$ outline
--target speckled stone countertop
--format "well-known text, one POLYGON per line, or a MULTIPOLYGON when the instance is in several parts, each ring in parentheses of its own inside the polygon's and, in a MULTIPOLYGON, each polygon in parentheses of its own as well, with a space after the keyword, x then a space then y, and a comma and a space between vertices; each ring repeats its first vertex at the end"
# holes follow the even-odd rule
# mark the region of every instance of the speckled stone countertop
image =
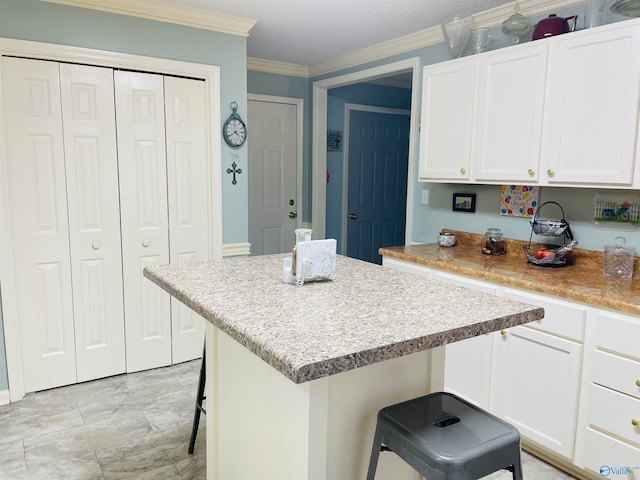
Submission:
POLYGON ((602 272, 604 253, 577 248, 573 250, 570 265, 552 268, 539 266, 527 263, 522 247, 529 242, 507 239, 507 254, 498 256, 486 255, 480 252, 483 235, 447 230, 456 233, 457 246, 449 248, 440 247, 436 244, 427 244, 393 247, 380 249, 381 255, 483 280, 540 293, 564 299, 576 301, 629 314, 640 315, 640 258, 635 259, 633 279, 615 279, 604 276, 602 272))
POLYGON ((467 338, 540 319, 544 309, 453 286, 338 255, 335 281, 308 283, 301 287, 281 283, 283 255, 269 255, 185 265, 170 265, 145 268, 144 275, 226 333, 295 383, 301 383, 435 347, 467 338))

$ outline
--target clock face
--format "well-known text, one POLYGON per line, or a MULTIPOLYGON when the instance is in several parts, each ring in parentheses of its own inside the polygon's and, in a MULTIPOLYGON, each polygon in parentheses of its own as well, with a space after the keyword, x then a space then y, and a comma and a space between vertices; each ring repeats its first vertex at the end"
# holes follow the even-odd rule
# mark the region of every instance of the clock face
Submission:
POLYGON ((224 130, 224 136, 225 140, 230 146, 234 147, 238 147, 242 145, 246 139, 246 128, 244 123, 240 119, 236 118, 231 118, 226 124, 224 130))

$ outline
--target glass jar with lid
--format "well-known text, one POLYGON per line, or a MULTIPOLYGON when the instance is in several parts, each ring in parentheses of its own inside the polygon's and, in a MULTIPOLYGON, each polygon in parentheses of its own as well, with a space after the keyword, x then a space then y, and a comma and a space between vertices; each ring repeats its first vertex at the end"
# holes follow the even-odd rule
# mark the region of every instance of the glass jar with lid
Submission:
POLYGON ((482 247, 482 252, 489 255, 501 255, 506 254, 506 242, 500 229, 498 228, 488 228, 484 236, 482 247))
POLYGON ((625 246, 626 240, 623 236, 619 236, 615 238, 615 244, 605 246, 604 250, 603 273, 605 276, 617 278, 632 278, 634 265, 635 253, 635 248, 625 246))

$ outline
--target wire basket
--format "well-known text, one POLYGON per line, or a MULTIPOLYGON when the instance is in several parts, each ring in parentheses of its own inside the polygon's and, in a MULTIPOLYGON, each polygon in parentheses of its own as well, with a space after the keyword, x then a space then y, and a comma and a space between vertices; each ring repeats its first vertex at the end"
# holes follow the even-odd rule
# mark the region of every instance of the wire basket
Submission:
POLYGON ((565 220, 564 209, 556 202, 551 201, 543 203, 539 206, 530 222, 533 232, 538 235, 548 237, 566 235, 571 241, 573 238, 569 227, 569 223, 565 220), (548 220, 544 219, 542 220, 538 218, 541 208, 548 204, 554 204, 558 206, 562 212, 562 219, 558 220, 548 220))
POLYGON ((536 265, 553 267, 554 266, 562 266, 566 265, 572 250, 571 246, 564 245, 562 246, 534 243, 529 243, 528 245, 524 245, 523 248, 525 254, 528 262, 536 265))

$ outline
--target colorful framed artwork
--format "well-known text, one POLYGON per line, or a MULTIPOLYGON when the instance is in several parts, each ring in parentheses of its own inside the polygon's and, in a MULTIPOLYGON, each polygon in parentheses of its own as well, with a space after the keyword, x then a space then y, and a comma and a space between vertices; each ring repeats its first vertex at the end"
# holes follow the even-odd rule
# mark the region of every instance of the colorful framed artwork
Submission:
POLYGON ((517 185, 503 185, 501 188, 501 197, 500 214, 505 216, 532 217, 539 202, 539 187, 535 186, 517 185))

